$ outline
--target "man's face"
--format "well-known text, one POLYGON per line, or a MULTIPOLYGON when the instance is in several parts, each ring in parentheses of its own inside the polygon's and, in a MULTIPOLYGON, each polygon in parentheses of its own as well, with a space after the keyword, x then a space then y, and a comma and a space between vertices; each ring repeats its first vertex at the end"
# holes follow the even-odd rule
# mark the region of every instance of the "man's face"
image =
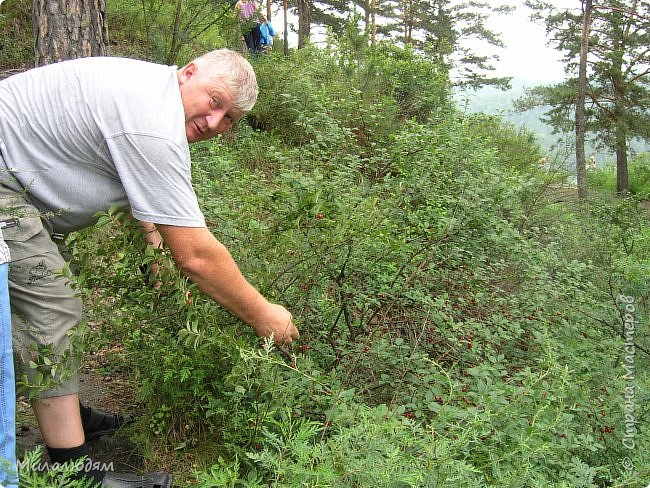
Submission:
POLYGON ((187 141, 191 143, 209 139, 227 130, 243 116, 242 112, 234 108, 232 95, 227 87, 218 80, 211 80, 207 77, 200 74, 196 64, 190 63, 178 71, 178 79, 185 117, 187 141))

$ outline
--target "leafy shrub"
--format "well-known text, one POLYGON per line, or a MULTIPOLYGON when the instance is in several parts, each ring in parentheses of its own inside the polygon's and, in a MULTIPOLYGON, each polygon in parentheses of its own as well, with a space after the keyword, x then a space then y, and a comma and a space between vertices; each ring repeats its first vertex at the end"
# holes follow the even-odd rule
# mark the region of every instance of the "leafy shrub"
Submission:
POLYGON ((203 53, 218 47, 230 47, 236 51, 239 47, 236 41, 227 46, 227 41, 233 30, 239 29, 229 4, 215 2, 211 3, 192 1, 178 3, 159 1, 140 3, 121 0, 107 3, 108 24, 110 31, 112 55, 126 56, 170 64, 183 64, 203 53))
MULTIPOLYGON (((361 57, 359 63, 350 61, 345 53, 309 47, 298 51, 286 60, 279 53, 253 60, 262 95, 251 115, 255 126, 280 134, 287 143, 299 145, 319 137, 321 124, 326 123, 338 126, 363 150, 372 151, 401 122, 414 118, 423 121, 437 114, 443 114, 451 110, 448 86, 445 78, 435 64, 421 57, 412 50, 382 44, 361 57), (312 128, 314 132, 302 130, 312 128)), ((328 147, 337 147, 336 141, 327 141, 328 147)), ((347 45, 343 42, 334 46, 342 49, 347 45)), ((322 135, 319 144, 324 144, 322 135)))
POLYGON ((8 0, 0 5, 0 64, 2 70, 13 69, 26 69, 34 66, 34 39, 32 27, 31 10, 31 5, 27 3, 14 0, 8 0))
POLYGON ((19 469, 19 484, 20 488, 92 488, 95 484, 85 479, 79 480, 74 479, 75 475, 82 469, 85 459, 81 460, 74 464, 70 465, 66 463, 58 466, 52 465, 50 470, 43 470, 44 463, 41 462, 42 454, 42 447, 38 446, 32 451, 26 452, 24 457, 20 462, 19 469))
POLYGON ((517 128, 512 124, 505 122, 501 116, 479 114, 472 114, 468 118, 476 135, 485 139, 498 150, 498 160, 509 167, 523 173, 530 173, 535 171, 544 153, 536 141, 535 134, 524 128, 517 128))
MULTIPOLYGON (((642 477, 647 470, 648 435, 639 429, 633 453, 624 446, 626 381, 620 359, 626 346, 620 294, 635 296, 640 322, 647 318, 648 227, 631 202, 601 203, 586 210, 559 211, 547 205, 529 206, 536 179, 521 169, 534 149, 506 128, 498 145, 485 126, 451 113, 421 124, 413 119, 387 130, 379 115, 371 144, 361 146, 353 129, 363 106, 356 103, 377 95, 356 92, 341 101, 348 78, 337 79, 337 59, 315 59, 305 71, 333 77, 319 87, 309 75, 277 87, 292 96, 262 99, 259 115, 288 124, 263 133, 242 125, 234 135, 193 147, 195 187, 211 230, 229 248, 246 276, 266 295, 291 309, 302 335, 289 360, 267 345, 261 349, 250 331, 205 298, 176 271, 163 254, 149 250, 143 255, 135 234, 111 212, 101 219, 108 226, 98 242, 81 233, 74 248, 81 266, 80 281, 111 291, 111 317, 101 319, 127 345, 123 360, 139 379, 139 397, 149 410, 141 440, 183 456, 202 458, 192 477, 199 486, 442 486, 605 486, 637 479, 619 463, 628 457, 642 477), (140 265, 156 261, 162 264, 159 289, 147 285, 140 265), (213 458, 199 456, 209 444, 213 458), (316 88, 299 96, 299 86, 316 88)), ((636 392, 647 390, 647 355, 636 354, 636 392)), ((644 350, 648 333, 640 327, 635 342, 644 350)), ((287 73, 303 64, 263 68, 287 73)), ((102 316, 101 300, 94 312, 102 316)))
MULTIPOLYGON (((650 162, 647 155, 636 158, 629 162, 628 167, 629 192, 639 198, 647 200, 650 199, 650 162)), ((616 192, 616 184, 617 178, 615 165, 608 165, 598 169, 588 172, 588 182, 591 187, 612 192, 616 192)))
POLYGON ((410 46, 400 48, 391 43, 381 43, 375 48, 370 50, 366 58, 363 71, 359 73, 361 89, 365 92, 375 93, 396 101, 401 119, 405 120, 414 119, 422 124, 432 117, 439 117, 451 110, 449 83, 446 71, 435 63, 425 58, 410 46))

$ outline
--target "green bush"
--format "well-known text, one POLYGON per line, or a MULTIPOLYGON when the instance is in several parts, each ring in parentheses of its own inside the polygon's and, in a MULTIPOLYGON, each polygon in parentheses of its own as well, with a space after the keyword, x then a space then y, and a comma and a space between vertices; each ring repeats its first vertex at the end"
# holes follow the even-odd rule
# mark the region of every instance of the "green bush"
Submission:
MULTIPOLYGON (((626 356, 625 307, 618 295, 634 297, 639 324, 647 322, 648 224, 632 200, 565 209, 531 203, 530 194, 540 191, 534 176, 525 173, 526 161, 536 149, 504 127, 498 144, 484 125, 449 112, 422 124, 411 119, 389 129, 378 112, 370 146, 361 144, 355 131, 366 100, 380 95, 344 89, 361 78, 336 70, 340 60, 319 54, 304 68, 305 51, 283 64, 273 57, 258 62, 271 72, 285 73, 284 81, 269 80, 270 92, 263 92, 258 115, 273 127, 267 132, 240 126, 235 134, 193 147, 195 187, 211 230, 230 250, 243 271, 264 294, 290 308, 302 335, 288 359, 267 344, 261 348, 251 331, 201 295, 159 252, 145 251, 133 231, 113 213, 102 216, 99 239, 81 233, 72 244, 81 266, 80 283, 110 291, 110 317, 103 311, 108 298, 92 294, 95 317, 127 346, 122 359, 139 380, 139 398, 148 409, 138 441, 177 456, 181 480, 192 486, 558 486, 632 486, 647 473, 650 438, 639 426, 633 451, 625 447, 627 388, 635 387, 635 417, 642 421, 648 386, 647 329, 637 327, 634 384, 626 377, 621 358, 626 356), (140 265, 157 261, 163 265, 158 289, 147 284, 140 265), (320 72, 332 80, 318 85, 311 75, 320 72), (637 473, 625 469, 620 459, 629 459, 637 473), (302 70, 308 75, 289 77, 291 70, 302 70), (197 467, 189 474, 187 458, 197 467)), ((395 118, 395 101, 375 107, 395 118)))
POLYGON ((505 122, 501 116, 481 114, 473 114, 468 117, 475 134, 487 140, 498 152, 498 159, 500 163, 520 172, 531 173, 538 169, 539 163, 545 153, 536 141, 534 133, 524 128, 517 128, 512 124, 505 122))
POLYGON ((14 0, 8 0, 0 4, 0 66, 2 70, 25 69, 33 67, 34 63, 34 37, 32 28, 31 9, 31 4, 14 0))
POLYGON ((163 1, 135 2, 121 0, 107 3, 107 13, 110 42, 110 55, 131 57, 169 64, 181 65, 210 50, 221 47, 229 47, 235 50, 239 49, 238 36, 236 41, 229 41, 233 31, 239 29, 231 8, 227 3, 188 1, 176 3, 163 1))
POLYGON ((332 129, 337 125, 341 131, 327 130, 328 136, 346 137, 344 148, 367 154, 376 150, 396 126, 412 118, 423 122, 432 117, 441 116, 451 110, 448 82, 434 64, 418 55, 412 50, 381 44, 378 48, 367 50, 358 63, 350 60, 351 55, 344 41, 336 45, 343 53, 311 47, 299 50, 286 60, 277 52, 253 60, 262 95, 251 115, 256 126, 280 135, 285 142, 294 145, 316 142, 329 147, 338 147, 335 140, 324 141, 320 124, 331 124, 332 129), (353 142, 358 148, 348 147, 353 142))
MULTIPOLYGON (((631 160, 628 165, 628 177, 630 193, 644 200, 650 199, 650 157, 647 155, 642 155, 631 160)), ((615 192, 617 178, 615 165, 608 165, 595 170, 591 170, 587 172, 589 186, 597 189, 615 192)))

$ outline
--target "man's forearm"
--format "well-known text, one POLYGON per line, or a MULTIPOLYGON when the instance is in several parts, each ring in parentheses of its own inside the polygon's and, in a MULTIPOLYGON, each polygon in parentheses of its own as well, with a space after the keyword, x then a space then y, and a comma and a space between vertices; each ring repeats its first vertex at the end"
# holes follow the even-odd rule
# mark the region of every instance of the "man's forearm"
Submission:
POLYGON ((222 244, 205 228, 183 228, 175 226, 156 225, 182 272, 200 288, 204 293, 254 328, 258 336, 268 337, 273 335, 277 343, 289 343, 300 335, 293 324, 291 314, 282 306, 271 303, 254 287, 244 277, 226 247, 222 244))
POLYGON ((255 287, 250 284, 242 274, 226 247, 217 241, 217 250, 210 256, 181 265, 181 269, 188 278, 199 286, 202 292, 226 308, 238 317, 255 328, 259 317, 263 315, 264 309, 268 306, 268 302, 255 287))

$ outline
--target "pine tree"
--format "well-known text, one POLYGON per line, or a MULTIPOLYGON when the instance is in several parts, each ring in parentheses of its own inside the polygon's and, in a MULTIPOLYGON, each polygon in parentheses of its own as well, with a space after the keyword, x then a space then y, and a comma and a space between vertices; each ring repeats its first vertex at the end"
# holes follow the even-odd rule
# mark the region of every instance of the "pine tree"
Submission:
POLYGON ((373 33, 386 39, 414 46, 428 57, 439 62, 454 74, 458 85, 475 88, 486 85, 508 88, 510 77, 490 77, 487 73, 494 70, 493 61, 498 59, 498 55, 479 55, 462 42, 468 39, 476 39, 492 47, 504 47, 498 35, 487 27, 486 20, 490 15, 508 14, 514 8, 486 1, 438 0, 353 0, 349 3, 342 0, 321 0, 313 3, 311 13, 313 22, 330 27, 336 35, 343 33, 347 23, 360 21, 358 28, 367 34, 370 42, 373 38, 373 33), (372 19, 382 19, 379 24, 372 19))
POLYGON ((578 76, 578 85, 575 115, 576 149, 576 168, 579 198, 585 198, 587 194, 587 186, 585 148, 586 119, 585 114, 586 83, 587 65, 587 59, 589 48, 589 38, 591 27, 592 0, 583 0, 583 16, 581 38, 581 43, 578 76))
MULTIPOLYGON (((585 110, 587 131, 597 134, 600 145, 613 149, 616 154, 617 176, 617 192, 626 192, 629 188, 627 166, 629 140, 636 137, 650 142, 650 114, 648 110, 650 62, 650 2, 639 0, 625 1, 615 0, 605 0, 593 7, 589 55, 587 59, 587 84, 585 89, 587 101, 585 110)), ((565 52, 566 70, 570 78, 564 83, 548 87, 538 87, 530 92, 527 100, 519 106, 523 108, 538 105, 550 105, 551 109, 547 113, 547 119, 556 129, 565 131, 573 126, 572 109, 576 105, 578 83, 576 79, 580 48, 582 13, 576 9, 556 9, 542 0, 529 0, 525 3, 535 10, 537 17, 545 21, 548 34, 556 48, 565 52)))
POLYGON ((490 77, 489 73, 495 69, 492 63, 499 59, 497 54, 488 55, 477 53, 463 41, 470 40, 477 40, 486 45, 499 48, 505 48, 498 34, 488 28, 486 21, 490 15, 506 15, 513 11, 513 7, 485 1, 431 0, 412 0, 418 2, 420 6, 414 10, 419 13, 419 19, 414 23, 417 33, 412 42, 425 46, 425 51, 449 69, 458 86, 474 88, 488 85, 508 89, 511 77, 490 77))
POLYGON ((57 2, 48 2, 44 0, 34 0, 32 14, 35 43, 35 65, 40 66, 68 59, 91 56, 101 56, 106 53, 108 38, 104 2, 96 0, 69 0, 57 2))

